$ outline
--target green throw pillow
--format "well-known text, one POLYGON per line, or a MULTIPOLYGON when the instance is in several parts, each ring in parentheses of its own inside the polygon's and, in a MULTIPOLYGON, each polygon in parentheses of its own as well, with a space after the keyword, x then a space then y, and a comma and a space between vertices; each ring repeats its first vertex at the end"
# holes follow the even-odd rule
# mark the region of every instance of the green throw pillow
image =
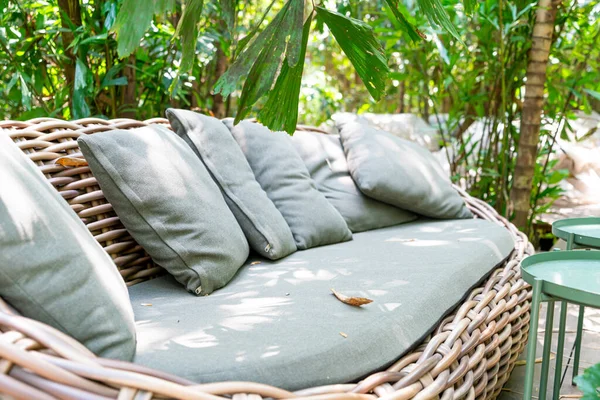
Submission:
POLYGON ((79 341, 98 356, 129 361, 133 359, 136 347, 134 318, 126 286, 115 265, 75 213, 36 167, 17 147, 7 135, 0 131, 0 296, 26 317, 34 319, 56 328, 79 341))
POLYGON ((340 214, 318 190, 300 156, 295 150, 290 137, 284 132, 273 132, 260 124, 244 121, 234 126, 232 119, 223 120, 242 150, 259 184, 284 217, 291 230, 298 249, 303 249, 351 240, 352 235, 346 223, 340 214))
POLYGON ((396 225, 415 220, 417 216, 412 213, 373 199, 363 194, 357 187, 350 174, 339 136, 303 131, 297 131, 292 138, 296 149, 302 158, 318 188, 345 219, 350 229, 354 233, 396 225))
POLYGON ((258 183, 243 153, 227 128, 220 120, 194 112, 185 110, 168 109, 166 113, 174 130, 192 149, 202 161, 222 191, 226 202, 233 213, 245 234, 251 247, 262 256, 274 260, 287 256, 297 250, 290 228, 281 214, 258 183))
POLYGON ((131 235, 150 255, 155 262, 163 267, 192 293, 206 295, 228 283, 247 258, 249 251, 248 243, 235 218, 227 206, 220 191, 202 163, 185 142, 164 126, 153 125, 132 130, 116 130, 81 136, 78 142, 85 157, 105 196, 131 235))
POLYGON ((462 198, 453 187, 449 178, 441 166, 426 148, 372 127, 362 122, 354 115, 345 113, 336 116, 336 123, 344 149, 349 169, 353 179, 364 194, 377 200, 429 217, 446 219, 465 218, 473 218, 472 214, 467 208, 462 198))

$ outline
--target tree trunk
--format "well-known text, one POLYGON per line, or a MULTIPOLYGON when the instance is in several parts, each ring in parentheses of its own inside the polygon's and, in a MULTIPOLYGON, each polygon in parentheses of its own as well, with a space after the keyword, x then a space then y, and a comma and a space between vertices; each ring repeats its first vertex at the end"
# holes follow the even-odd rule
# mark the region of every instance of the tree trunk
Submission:
POLYGON ((510 199, 514 209, 514 216, 513 221, 519 229, 526 231, 530 214, 532 186, 535 165, 537 157, 542 108, 548 58, 552 42, 556 12, 561 0, 539 0, 532 37, 532 46, 530 50, 527 71, 527 80, 525 88, 525 96, 521 120, 517 159, 513 179, 513 184, 510 199))
POLYGON ((69 102, 70 109, 72 105, 72 98, 74 83, 76 60, 77 55, 73 53, 73 49, 68 47, 72 44, 74 37, 71 28, 72 24, 77 27, 82 26, 81 11, 80 5, 78 0, 58 0, 58 5, 62 12, 60 14, 63 31, 61 33, 65 54, 68 60, 65 63, 64 67, 65 79, 70 91, 69 102))
MULTIPOLYGON (((222 50, 220 44, 217 44, 216 60, 215 77, 214 75, 215 80, 221 77, 225 72, 227 68, 228 64, 228 58, 222 50)), ((225 118, 225 105, 223 97, 219 94, 215 94, 213 97, 213 102, 212 111, 216 118, 225 118)))
POLYGON ((405 109, 404 100, 406 88, 406 84, 405 80, 402 80, 399 85, 398 94, 398 106, 395 112, 400 114, 405 112, 405 109))
POLYGON ((123 74, 127 79, 127 85, 122 87, 122 95, 121 110, 118 115, 123 118, 135 118, 136 114, 135 111, 137 107, 136 86, 136 56, 135 53, 129 56, 127 64, 123 70, 123 74))

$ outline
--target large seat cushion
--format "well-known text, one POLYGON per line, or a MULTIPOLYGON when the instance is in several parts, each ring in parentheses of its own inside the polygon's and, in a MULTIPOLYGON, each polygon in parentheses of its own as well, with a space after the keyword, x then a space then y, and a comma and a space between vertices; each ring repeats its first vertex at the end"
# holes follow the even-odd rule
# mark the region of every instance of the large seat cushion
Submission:
POLYGON ((134 317, 125 284, 112 260, 97 242, 68 204, 49 183, 34 163, 25 156, 5 133, 0 131, 0 296, 25 316, 45 323, 73 337, 99 356, 132 361, 136 347, 134 317))
POLYGON ((452 186, 450 179, 438 162, 428 150, 417 144, 397 137, 389 133, 374 128, 357 116, 349 113, 343 113, 336 116, 336 123, 344 149, 351 175, 363 193, 375 199, 428 217, 449 219, 458 218, 472 218, 472 214, 467 208, 462 198, 452 186))
POLYGON ((421 220, 392 227, 355 234, 353 241, 298 252, 278 261, 250 260, 226 288, 202 299, 187 295, 168 276, 133 286, 130 293, 136 317, 138 337, 136 363, 167 371, 197 382, 222 381, 258 381, 293 390, 305 387, 352 381, 389 364, 416 344, 490 272, 510 254, 514 245, 511 234, 501 226, 482 220, 421 220), (346 295, 368 297, 374 302, 358 309, 342 303, 331 295, 330 288, 346 295))
POLYGON ((300 156, 295 150, 290 137, 284 132, 272 132, 262 125, 248 121, 243 121, 234 126, 232 118, 223 120, 242 150, 251 167, 258 182, 281 213, 290 227, 298 249, 303 249, 351 240, 352 234, 342 216, 327 200, 323 194, 319 192, 300 156))
POLYGON ((311 176, 319 189, 344 218, 350 230, 355 233, 399 224, 415 220, 417 216, 410 212, 376 200, 365 195, 360 191, 351 177, 345 155, 338 135, 330 135, 305 131, 296 131, 292 139, 296 149, 302 158, 311 176))
POLYGON ((218 119, 191 111, 174 109, 167 109, 166 113, 176 133, 183 138, 202 161, 222 191, 227 204, 233 213, 245 234, 251 247, 259 254, 270 259, 278 259, 293 253, 297 248, 290 228, 281 214, 258 183, 243 153, 226 126, 218 119))
POLYGON ((183 140, 163 126, 153 125, 132 130, 117 130, 79 136, 78 142, 85 157, 104 194, 127 229, 139 244, 145 248, 155 262, 163 267, 171 274, 190 292, 205 295, 227 284, 248 257, 249 247, 246 239, 234 216, 227 206, 220 190, 200 160, 183 140))

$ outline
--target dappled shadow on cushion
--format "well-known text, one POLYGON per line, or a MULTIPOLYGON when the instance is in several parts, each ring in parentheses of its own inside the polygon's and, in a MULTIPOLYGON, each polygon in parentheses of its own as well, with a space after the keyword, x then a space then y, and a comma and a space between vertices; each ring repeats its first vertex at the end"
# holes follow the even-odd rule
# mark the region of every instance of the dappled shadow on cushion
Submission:
POLYGON ((136 361, 199 382, 231 380, 250 380, 277 385, 292 390, 306 387, 354 380, 391 362, 417 342, 480 281, 512 251, 513 240, 504 228, 489 222, 471 219, 444 221, 423 220, 384 229, 356 234, 353 241, 301 251, 276 262, 251 258, 227 286, 205 298, 189 295, 168 276, 131 287, 130 292, 138 326, 138 353, 136 361), (368 297, 374 302, 358 309, 342 303, 331 295, 331 287, 348 296, 368 297))

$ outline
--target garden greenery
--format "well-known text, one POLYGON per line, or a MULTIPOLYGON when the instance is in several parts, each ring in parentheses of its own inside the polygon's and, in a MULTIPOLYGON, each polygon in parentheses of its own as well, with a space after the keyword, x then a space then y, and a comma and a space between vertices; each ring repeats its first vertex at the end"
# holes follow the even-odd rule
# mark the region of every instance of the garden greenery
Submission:
MULTIPOLYGON (((529 0, 336 0, 309 1, 297 0, 154 0, 0 0, 0 76, 1 82, 0 119, 26 119, 46 116, 69 119, 93 116, 104 118, 128 117, 142 119, 161 117, 168 106, 192 109, 219 116, 255 117, 271 128, 293 132, 296 123, 319 125, 337 111, 416 114, 440 129, 440 140, 451 166, 453 178, 476 196, 484 199, 506 216, 511 215, 509 196, 518 143, 525 77, 537 2, 529 0)), ((559 6, 548 68, 543 123, 531 199, 533 221, 560 193, 557 184, 566 174, 555 170, 549 155, 556 152, 555 138, 567 136, 569 122, 576 111, 600 110, 600 82, 599 3, 589 0, 563 1, 559 6)))

